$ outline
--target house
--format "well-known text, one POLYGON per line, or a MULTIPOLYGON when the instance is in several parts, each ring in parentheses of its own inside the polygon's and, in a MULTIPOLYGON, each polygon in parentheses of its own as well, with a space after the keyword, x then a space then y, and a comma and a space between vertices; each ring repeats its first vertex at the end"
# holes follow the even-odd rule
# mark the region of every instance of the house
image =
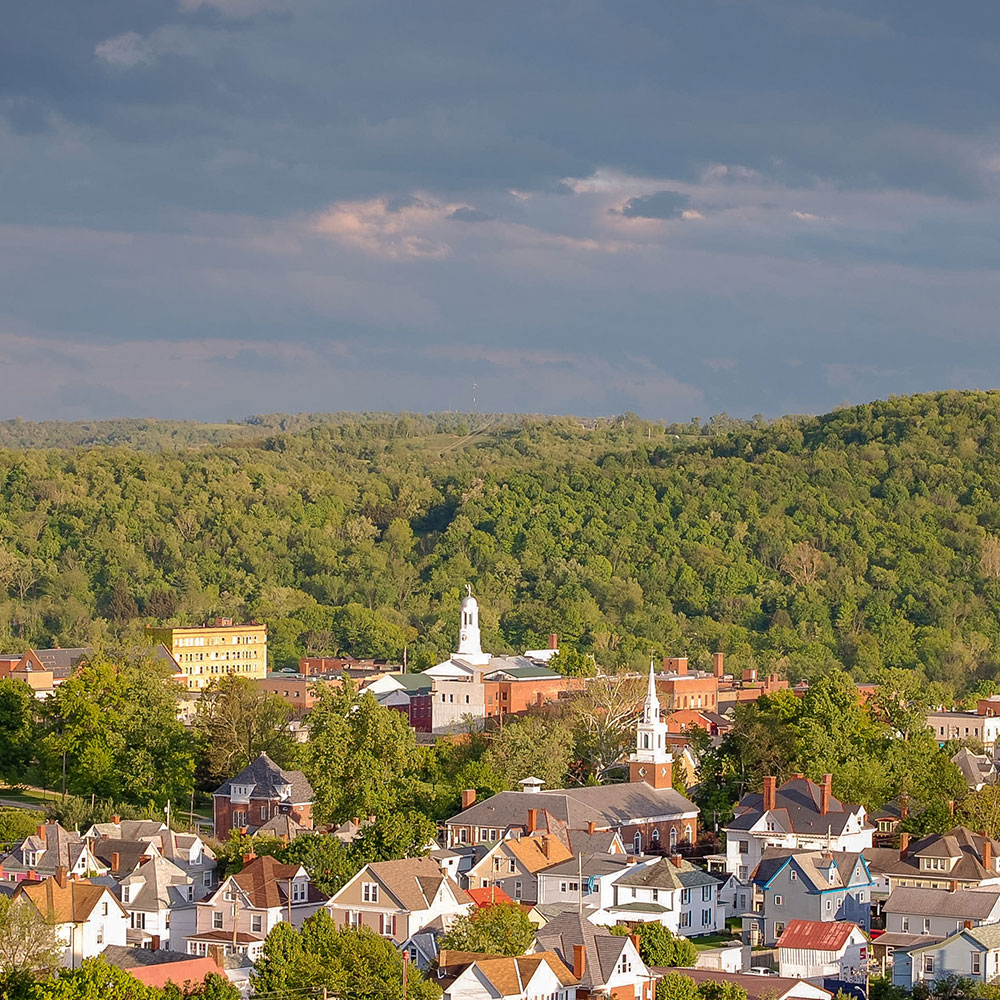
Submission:
POLYGON ((195 887, 195 899, 201 898, 217 882, 217 860, 214 853, 197 834, 173 831, 167 824, 157 820, 122 820, 120 816, 113 815, 110 822, 94 824, 83 835, 95 851, 107 853, 100 845, 100 841, 111 840, 141 844, 150 844, 159 855, 170 861, 190 876, 195 887))
POLYGON ((994 754, 1000 732, 1000 696, 995 695, 988 698, 978 700, 976 710, 972 712, 939 710, 928 713, 926 721, 928 726, 934 733, 939 745, 943 747, 949 741, 957 741, 979 745, 989 754, 994 754))
POLYGON ((538 904, 566 904, 594 908, 597 912, 590 918, 595 922, 606 924, 615 922, 609 913, 615 902, 615 882, 631 872, 655 864, 656 858, 649 856, 635 857, 617 854, 581 855, 538 872, 538 904))
POLYGON ((610 1000, 654 1000, 654 979, 639 954, 636 939, 630 936, 616 936, 592 923, 579 913, 566 913, 552 919, 536 932, 532 953, 552 952, 570 969, 579 984, 576 996, 581 998, 606 997, 610 1000))
POLYGON ((673 759, 668 746, 666 725, 661 720, 654 673, 651 665, 642 714, 637 724, 635 749, 628 759, 630 779, 628 783, 542 791, 542 782, 532 776, 521 780, 522 792, 506 791, 477 803, 474 789, 462 793, 462 812, 446 821, 448 847, 496 842, 514 831, 529 833, 531 809, 539 816, 545 812, 566 831, 586 831, 590 834, 616 832, 626 847, 637 854, 657 847, 673 850, 679 843, 695 843, 699 808, 672 787, 673 759))
MULTIPOLYGON (((408 947, 414 937, 429 928, 434 931, 446 931, 458 916, 470 913, 474 907, 473 901, 463 889, 442 872, 437 863, 429 857, 423 857, 372 863, 367 865, 329 900, 329 910, 338 924, 354 927, 365 927, 382 936, 392 939, 399 947, 408 947)), ((425 939, 418 948, 417 962, 421 964, 436 954, 436 944, 425 939)))
POLYGON ((757 866, 766 848, 783 848, 795 850, 827 848, 836 852, 858 852, 872 847, 873 830, 863 806, 845 803, 832 795, 832 775, 826 774, 819 785, 799 773, 778 787, 774 777, 764 777, 763 792, 748 794, 737 804, 734 818, 725 829, 727 870, 745 882, 757 866))
POLYGON ((494 955, 482 955, 444 950, 440 954, 437 970, 437 978, 443 989, 444 1000, 482 1000, 485 996, 499 1000, 537 1000, 540 996, 557 1000, 576 1000, 578 980, 555 954, 543 952, 514 958, 494 955))
POLYGON ((63 950, 60 964, 71 969, 78 968, 83 960, 100 954, 108 944, 125 945, 128 922, 126 912, 110 888, 84 881, 69 880, 65 869, 61 868, 56 875, 39 882, 22 881, 15 894, 14 900, 22 899, 35 908, 41 916, 53 926, 58 944, 63 950))
POLYGON ((269 855, 257 858, 248 858, 245 867, 238 873, 226 877, 218 887, 205 898, 195 903, 195 927, 186 937, 186 953, 203 956, 209 954, 213 945, 221 945, 224 954, 242 954, 253 960, 259 956, 266 936, 279 922, 287 921, 297 926, 328 903, 328 898, 313 885, 304 867, 294 864, 282 864, 269 855))
POLYGON ((939 980, 954 976, 989 982, 1000 976, 1000 923, 961 929, 944 939, 927 938, 925 942, 895 948, 892 977, 893 984, 911 990, 920 983, 931 986, 939 980))
POLYGON ((92 852, 112 878, 121 879, 136 869, 140 864, 160 855, 159 849, 153 843, 145 841, 127 841, 110 838, 103 838, 89 842, 92 852))
MULTIPOLYGON (((471 891, 482 887, 497 886, 517 901, 532 904, 538 901, 537 877, 539 872, 574 856, 569 847, 554 834, 531 830, 527 836, 514 835, 500 841, 465 874, 464 886, 471 891)), ((536 814, 529 815, 529 827, 534 823, 536 814)))
POLYGON ((312 808, 314 792, 304 774, 298 770, 283 770, 266 753, 262 753, 236 776, 223 783, 213 794, 215 834, 218 839, 226 838, 232 829, 246 828, 251 834, 273 817, 286 814, 302 826, 312 830, 312 808))
POLYGON ((879 940, 891 934, 923 934, 943 938, 968 926, 996 923, 1000 920, 1000 885, 966 888, 961 888, 955 882, 949 890, 898 886, 894 888, 882 907, 885 920, 885 933, 879 940))
POLYGON ((814 980, 832 979, 866 985, 868 977, 869 943, 866 934, 854 923, 842 921, 818 921, 794 919, 789 921, 777 942, 779 974, 787 978, 814 980))
POLYGON ((795 851, 771 848, 767 850, 752 877, 753 902, 751 910, 743 914, 743 942, 753 945, 772 945, 781 935, 792 919, 799 919, 820 922, 846 921, 856 923, 867 932, 870 927, 871 892, 874 883, 862 853, 819 851, 795 851))
POLYGON ((0 856, 0 876, 8 881, 35 880, 54 876, 63 867, 69 876, 85 877, 107 873, 109 867, 95 856, 88 842, 75 831, 68 831, 56 822, 40 824, 34 833, 17 844, 7 853, 0 856))
POLYGON ((997 779, 997 767, 988 754, 977 754, 968 748, 964 746, 951 758, 952 762, 958 766, 970 789, 974 791, 980 791, 985 786, 995 784, 997 779))
POLYGON ((607 911, 609 923, 660 922, 674 934, 689 937, 712 933, 725 928, 725 912, 719 905, 717 895, 719 880, 678 855, 674 855, 644 866, 636 867, 613 882, 614 903, 607 911))
POLYGON ((187 984, 200 984, 211 974, 225 977, 225 972, 212 957, 193 957, 184 953, 161 949, 156 951, 140 948, 108 945, 101 954, 108 964, 125 970, 144 985, 161 989, 171 982, 182 988, 187 984))
POLYGON ((187 936, 194 933, 196 928, 196 894, 199 890, 190 876, 172 862, 158 855, 142 862, 122 878, 117 887, 120 901, 128 915, 129 925, 127 940, 132 946, 156 950, 162 947, 179 951, 185 949, 187 936))
POLYGON ((900 825, 909 815, 909 802, 905 796, 900 799, 888 801, 877 813, 869 817, 875 828, 873 835, 873 846, 877 848, 894 846, 897 842, 900 825))
POLYGON ((699 987, 708 984, 735 984, 747 992, 747 1000, 831 1000, 833 995, 829 990, 804 980, 775 976, 762 976, 750 974, 738 974, 698 968, 691 969, 687 968, 682 969, 655 967, 650 971, 659 979, 672 973, 678 973, 693 980, 699 987))
POLYGON ((879 889, 887 894, 897 886, 950 889, 955 882, 958 888, 980 885, 1000 885, 1000 842, 973 832, 962 826, 957 826, 943 834, 933 834, 912 842, 909 833, 900 833, 900 849, 878 848, 865 851, 866 860, 879 889))

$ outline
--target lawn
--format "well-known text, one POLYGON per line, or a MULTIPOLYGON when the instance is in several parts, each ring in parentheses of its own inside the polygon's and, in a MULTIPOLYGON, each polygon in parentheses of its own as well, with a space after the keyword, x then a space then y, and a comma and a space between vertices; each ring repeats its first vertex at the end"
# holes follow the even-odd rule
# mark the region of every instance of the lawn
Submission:
POLYGON ((703 950, 721 947, 729 945, 741 943, 739 936, 735 936, 727 932, 713 934, 689 938, 698 950, 703 950))

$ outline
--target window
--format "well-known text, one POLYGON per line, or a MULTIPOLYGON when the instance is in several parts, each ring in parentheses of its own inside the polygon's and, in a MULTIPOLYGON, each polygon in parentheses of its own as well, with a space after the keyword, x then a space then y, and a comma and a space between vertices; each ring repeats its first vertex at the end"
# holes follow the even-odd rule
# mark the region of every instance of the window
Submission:
POLYGON ((738 854, 749 854, 749 842, 745 840, 741 840, 737 842, 738 854))
POLYGON ((789 880, 794 882, 798 880, 797 872, 794 868, 790 868, 789 873, 789 880))
POLYGON ((223 929, 223 913, 219 909, 212 912, 212 925, 213 929, 223 929))
POLYGON ((617 964, 616 973, 620 975, 626 974, 631 972, 632 968, 631 960, 627 954, 623 952, 617 964))
POLYGON ((146 920, 146 916, 145 912, 139 911, 131 913, 131 927, 138 929, 145 929, 146 920))
POLYGON ((509 874, 516 874, 517 870, 516 860, 512 858, 508 862, 508 868, 509 874))
POLYGON ((702 886, 702 901, 704 902, 711 901, 712 898, 713 888, 712 886, 702 886))
POLYGON ((681 928, 687 928, 691 926, 691 915, 690 911, 685 911, 681 913, 680 918, 679 924, 681 928))
POLYGON ((658 902, 659 898, 659 890, 654 888, 652 891, 652 902, 658 902))
POLYGON ((682 889, 681 896, 681 904, 686 905, 690 904, 691 900, 691 890, 686 888, 687 889, 682 889))
POLYGON ((30 867, 37 865, 39 852, 35 851, 24 851, 24 864, 30 867))
MULTIPOLYGON (((293 882, 292 887, 292 903, 305 901, 307 894, 307 885, 303 882, 293 882)), ((377 886, 374 886, 376 893, 376 899, 371 901, 377 901, 377 886)))
MULTIPOLYGON (((377 903, 379 899, 378 886, 376 883, 364 882, 362 885, 362 899, 366 902, 377 903)), ((294 892, 294 884, 293 886, 293 894, 294 892)))
POLYGON ((776 894, 773 898, 774 905, 779 906, 783 905, 783 898, 780 894, 776 894))
POLYGON ((186 885, 186 897, 188 901, 194 901, 194 888, 193 884, 186 885))
POLYGON ((211 885, 212 874, 209 870, 209 872, 204 872, 202 877, 203 885, 207 887, 211 885))
POLYGON ((660 840, 660 832, 659 828, 655 828, 653 832, 652 837, 652 842, 654 845, 658 845, 660 840))
POLYGON ((351 910, 352 911, 348 911, 348 923, 350 927, 357 928, 361 926, 361 917, 360 912, 351 910))
POLYGON ((382 913, 380 916, 380 933, 384 936, 391 937, 395 935, 396 929, 396 918, 395 914, 382 913))
POLYGON ((102 902, 101 907, 101 916, 107 916, 109 911, 107 902, 102 902))
POLYGON ((827 912, 831 911, 832 909, 832 902, 829 898, 825 902, 825 908, 827 912))
POLYGON ((634 836, 633 842, 634 852, 637 854, 641 853, 642 849, 642 838, 640 833, 636 832, 634 836))
POLYGON ((924 975, 933 975, 934 969, 934 959, 932 955, 925 955, 923 958, 922 968, 924 975))
POLYGON ((236 827, 241 827, 247 824, 247 815, 246 810, 238 810, 233 812, 233 825, 236 827))
POLYGON ((909 917, 903 917, 901 923, 901 932, 905 933, 909 932, 909 917))
POLYGON ((740 865, 738 868, 738 878, 742 881, 746 881, 748 877, 749 870, 747 865, 740 865))
POLYGON ((104 930, 103 926, 99 926, 96 933, 96 944, 104 944, 104 930))
POLYGON ((931 919, 926 917, 923 920, 922 934, 930 934, 931 928, 931 919))
POLYGON ((514 899, 519 901, 522 897, 522 882, 519 880, 514 882, 514 899))
POLYGON ((127 885, 122 885, 122 902, 127 904, 130 900, 131 886, 127 885))
POLYGON ((703 909, 701 920, 702 927, 709 927, 713 922, 713 911, 710 909, 703 909))
POLYGON ((976 976, 982 975, 982 957, 981 953, 977 951, 970 952, 971 964, 971 973, 976 976))
POLYGON ((774 934, 775 938, 779 937, 783 932, 785 928, 785 922, 775 922, 774 927, 774 934))
POLYGON ((251 931, 254 933, 262 933, 262 916, 258 914, 251 914, 251 931))

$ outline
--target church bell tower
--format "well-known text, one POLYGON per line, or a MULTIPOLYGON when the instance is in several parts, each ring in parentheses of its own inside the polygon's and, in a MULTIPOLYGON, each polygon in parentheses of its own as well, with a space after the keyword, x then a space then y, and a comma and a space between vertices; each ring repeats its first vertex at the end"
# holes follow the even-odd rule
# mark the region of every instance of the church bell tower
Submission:
POLYGON ((656 692, 654 664, 651 659, 647 693, 636 733, 636 749, 629 759, 630 781, 646 783, 657 789, 672 788, 672 777, 673 757, 667 741, 667 726, 660 718, 660 706, 656 692))

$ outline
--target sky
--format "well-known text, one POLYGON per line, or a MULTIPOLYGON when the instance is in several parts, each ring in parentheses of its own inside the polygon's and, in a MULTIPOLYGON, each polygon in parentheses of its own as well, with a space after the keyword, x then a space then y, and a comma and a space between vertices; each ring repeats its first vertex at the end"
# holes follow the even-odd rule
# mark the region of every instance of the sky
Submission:
POLYGON ((396 0, 24 0, 7 4, 0 39, 0 420, 140 416, 217 420, 273 412, 383 410, 615 414, 630 410, 648 418, 824 412, 836 406, 922 390, 1000 387, 1000 5, 994 0, 552 0, 396 0))

